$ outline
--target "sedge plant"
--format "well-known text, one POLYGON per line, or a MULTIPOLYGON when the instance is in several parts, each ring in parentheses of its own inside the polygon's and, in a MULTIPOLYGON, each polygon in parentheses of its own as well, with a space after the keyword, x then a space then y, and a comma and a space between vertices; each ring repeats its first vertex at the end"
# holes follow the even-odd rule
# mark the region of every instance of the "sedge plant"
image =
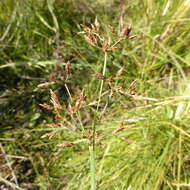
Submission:
MULTIPOLYGON (((111 79, 107 79, 106 74, 108 60, 110 52, 117 50, 124 40, 129 40, 135 37, 130 35, 132 27, 130 26, 126 26, 123 24, 123 20, 121 17, 119 24, 119 30, 117 31, 110 26, 108 27, 109 31, 107 35, 108 36, 104 36, 101 31, 102 30, 100 24, 96 18, 94 23, 89 26, 85 25, 81 25, 82 31, 78 34, 82 34, 87 42, 88 43, 96 48, 100 49, 104 57, 104 60, 101 73, 95 73, 94 75, 98 81, 100 79, 99 92, 97 100, 95 100, 96 108, 91 127, 88 131, 85 129, 84 124, 81 118, 80 110, 84 107, 87 98, 83 90, 81 91, 79 96, 75 101, 73 99, 67 83, 72 78, 71 69, 71 63, 65 63, 65 72, 55 72, 53 76, 50 77, 50 81, 43 83, 38 85, 38 87, 47 87, 53 84, 58 83, 64 85, 68 94, 70 101, 67 107, 69 115, 67 118, 67 121, 69 117, 73 122, 75 126, 73 129, 81 133, 81 135, 87 138, 90 155, 90 162, 91 184, 91 190, 97 190, 96 167, 96 140, 98 136, 96 129, 97 124, 100 123, 102 117, 104 113, 104 110, 102 111, 100 106, 102 97, 103 96, 104 82, 111 79), (80 126, 79 130, 77 126, 78 122, 80 126)), ((55 123, 49 125, 50 127, 55 128, 61 128, 65 122, 65 116, 61 116, 64 111, 64 106, 61 105, 59 98, 54 91, 50 89, 51 103, 53 105, 43 104, 39 104, 46 109, 53 111, 55 118, 55 123)), ((51 138, 56 135, 58 130, 49 133, 43 134, 42 138, 48 137, 51 138)), ((63 147, 67 147, 74 146, 75 143, 71 142, 60 145, 63 147)), ((114 93, 110 84, 110 94, 114 93)), ((119 70, 117 74, 118 75, 123 70, 119 70)))

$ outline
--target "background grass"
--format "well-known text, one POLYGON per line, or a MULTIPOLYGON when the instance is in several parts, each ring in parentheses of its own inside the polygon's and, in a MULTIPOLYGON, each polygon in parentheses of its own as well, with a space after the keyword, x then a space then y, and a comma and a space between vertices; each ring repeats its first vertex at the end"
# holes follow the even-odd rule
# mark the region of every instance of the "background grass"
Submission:
MULTIPOLYGON (((92 126, 95 109, 91 103, 98 99, 99 91, 98 86, 100 81, 96 79, 93 75, 101 72, 104 57, 101 51, 86 43, 82 35, 78 34, 81 30, 80 24, 90 24, 97 17, 102 26, 102 31, 105 35, 109 35, 108 25, 118 29, 119 18, 123 15, 124 23, 133 27, 132 34, 138 36, 132 40, 124 42, 119 49, 109 54, 106 78, 113 77, 112 86, 116 89, 123 86, 122 92, 128 92, 132 81, 136 80, 135 97, 125 93, 116 93, 110 98, 103 96, 100 107, 101 112, 106 104, 104 116, 97 126, 97 132, 96 161, 98 189, 133 190, 155 190, 160 189, 169 190, 186 190, 190 187, 189 120, 189 74, 190 54, 189 50, 190 34, 190 1, 180 0, 176 1, 164 0, 156 2, 152 0, 104 1, 85 1, 81 0, 47 1, 30 0, 26 1, 2 0, 0 4, 0 119, 1 126, 0 131, 0 188, 7 186, 17 188, 17 186, 24 189, 63 189, 70 190, 79 189, 84 190, 90 188, 90 177, 88 139, 82 137, 78 131, 48 128, 47 124, 53 122, 53 114, 41 108, 38 104, 49 102, 49 88, 37 88, 38 84, 48 81, 50 75, 55 72, 59 60, 60 69, 64 70, 65 63, 69 61, 71 65, 72 77, 68 84, 72 96, 75 100, 83 88, 87 97, 87 103, 80 113, 83 119, 89 118, 89 123, 84 127, 88 129, 92 126), (57 130, 57 135, 51 139, 40 137, 51 130, 57 130), (75 146, 62 148, 56 146, 65 142, 72 142, 75 146), (125 67, 122 75, 116 78, 116 74, 121 67, 125 67)), ((73 126, 73 121, 69 120, 67 108, 69 98, 63 85, 57 84, 51 87, 60 97, 61 102, 65 105, 64 118, 66 124, 73 126)), ((104 92, 109 90, 107 82, 105 82, 104 92)))

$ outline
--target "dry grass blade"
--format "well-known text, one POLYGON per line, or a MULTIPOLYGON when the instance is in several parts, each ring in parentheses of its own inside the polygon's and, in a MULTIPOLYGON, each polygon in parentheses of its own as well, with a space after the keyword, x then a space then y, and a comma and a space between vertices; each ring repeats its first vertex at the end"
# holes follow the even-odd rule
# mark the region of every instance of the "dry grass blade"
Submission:
POLYGON ((46 83, 42 83, 37 86, 38 87, 49 87, 51 85, 55 84, 55 82, 44 82, 46 83))
POLYGON ((9 181, 5 179, 0 176, 0 181, 14 189, 19 190, 26 190, 24 189, 13 183, 12 183, 9 181))
POLYGON ((7 158, 6 153, 2 145, 3 144, 0 144, 0 148, 2 153, 3 153, 5 159, 10 170, 14 181, 17 186, 18 186, 18 181, 14 171, 10 163, 10 161, 8 157, 7 158))
POLYGON ((13 12, 10 20, 10 25, 9 23, 4 33, 0 39, 0 42, 2 42, 6 37, 9 33, 11 28, 11 26, 13 23, 15 19, 17 10, 17 6, 16 6, 13 12))

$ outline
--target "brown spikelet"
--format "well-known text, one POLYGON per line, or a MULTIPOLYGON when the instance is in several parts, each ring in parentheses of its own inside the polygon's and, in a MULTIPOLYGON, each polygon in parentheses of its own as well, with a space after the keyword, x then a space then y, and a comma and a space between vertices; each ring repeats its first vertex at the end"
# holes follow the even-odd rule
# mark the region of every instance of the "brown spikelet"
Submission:
POLYGON ((61 120, 62 117, 61 116, 59 111, 57 110, 56 109, 55 114, 56 114, 54 118, 55 118, 56 121, 61 120))
POLYGON ((38 87, 47 87, 55 83, 56 82, 44 82, 46 83, 42 83, 37 86, 38 87))
POLYGON ((62 107, 56 94, 51 90, 50 89, 51 101, 52 105, 53 103, 53 107, 55 115, 55 120, 60 120, 61 118, 60 111, 62 108, 62 107))
POLYGON ((118 129, 114 131, 114 135, 115 134, 119 132, 124 130, 125 128, 126 127, 122 127, 118 128, 118 129))
POLYGON ((106 53, 109 51, 109 46, 110 48, 109 44, 110 44, 109 38, 108 40, 104 40, 102 47, 103 52, 106 53))
POLYGON ((71 147, 75 144, 68 142, 65 143, 56 145, 59 147, 63 148, 67 147, 71 147))
POLYGON ((120 33, 120 37, 129 37, 129 35, 132 29, 131 25, 127 27, 123 27, 120 33))
POLYGON ((86 96, 83 91, 80 93, 79 101, 82 101, 80 102, 85 101, 86 101, 86 96))
POLYGON ((60 76, 60 80, 63 81, 65 80, 64 76, 60 76))
POLYGON ((53 107, 47 104, 39 104, 40 106, 48 110, 53 110, 53 107))
POLYGON ((56 80, 56 76, 54 72, 53 75, 52 73, 49 77, 49 80, 55 82, 56 80))
POLYGON ((112 84, 109 80, 108 84, 108 88, 111 89, 112 89, 112 84))
POLYGON ((70 103, 69 102, 68 109, 71 115, 72 114, 74 113, 73 110, 73 109, 70 103))
POLYGON ((49 127, 53 128, 57 128, 61 127, 61 124, 56 123, 58 124, 54 123, 51 123, 53 124, 48 124, 49 127))
POLYGON ((95 36, 91 34, 87 35, 85 35, 85 40, 90 44, 94 46, 97 46, 98 44, 97 40, 95 36))
POLYGON ((91 32, 91 28, 85 25, 81 24, 82 28, 84 32, 89 33, 91 32))
POLYGON ((77 100, 75 104, 74 111, 76 113, 79 111, 80 107, 80 105, 81 101, 79 100, 77 100))
POLYGON ((68 63, 70 62, 66 63, 65 68, 66 74, 69 75, 71 73, 70 68, 70 63, 68 63))
POLYGON ((62 107, 56 94, 51 90, 50 91, 51 98, 51 102, 53 105, 54 109, 58 110, 57 109, 59 110, 63 108, 62 107))
POLYGON ((99 32, 100 28, 100 23, 98 21, 97 16, 94 23, 95 28, 95 32, 99 32))
POLYGON ((136 90, 137 80, 134 80, 130 85, 128 90, 127 93, 131 95, 135 95, 136 94, 136 90))
POLYGON ((137 35, 132 35, 134 36, 129 36, 128 39, 132 39, 137 37, 137 35))
POLYGON ((116 74, 116 78, 117 77, 121 76, 124 70, 124 67, 121 67, 116 74))
POLYGON ((124 37, 127 31, 127 28, 125 27, 121 30, 120 35, 120 37, 124 37))
POLYGON ((123 17, 122 15, 119 20, 119 25, 120 31, 124 28, 124 24, 123 17))
POLYGON ((122 140, 130 144, 134 142, 132 139, 126 138, 122 138, 122 140))
POLYGON ((113 47, 109 50, 114 51, 120 48, 118 47, 113 47))
POLYGON ((94 75, 93 76, 99 79, 104 80, 105 76, 104 78, 103 74, 99 73, 94 75))
POLYGON ((108 26, 108 28, 110 32, 113 36, 116 36, 117 34, 115 30, 112 26, 108 26))
POLYGON ((46 133, 40 137, 42 138, 46 138, 47 137, 51 138, 56 135, 55 134, 54 132, 49 132, 51 133, 46 133))
POLYGON ((119 132, 124 130, 125 129, 124 122, 125 121, 121 121, 119 128, 114 131, 113 133, 115 134, 119 132))

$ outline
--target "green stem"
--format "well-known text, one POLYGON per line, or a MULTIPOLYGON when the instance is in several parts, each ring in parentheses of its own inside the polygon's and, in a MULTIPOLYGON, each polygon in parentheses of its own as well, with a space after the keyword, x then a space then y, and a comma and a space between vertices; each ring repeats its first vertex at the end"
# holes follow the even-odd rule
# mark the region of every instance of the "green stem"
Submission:
MULTIPOLYGON (((181 161, 182 154, 181 156, 182 152, 181 154, 182 142, 182 135, 180 131, 179 135, 179 139, 178 150, 179 148, 178 153, 178 162, 177 177, 177 181, 179 185, 180 183, 180 179, 181 171, 182 159, 181 161)), ((177 186, 177 190, 180 190, 180 186, 177 186)))
POLYGON ((91 177, 91 190, 96 190, 96 174, 95 159, 95 153, 94 144, 93 142, 93 146, 89 146, 90 156, 90 163, 91 177))
MULTIPOLYGON (((97 185, 96 178, 96 172, 95 159, 95 155, 96 139, 96 126, 97 118, 96 117, 94 118, 93 131, 92 144, 93 145, 89 146, 90 156, 90 161, 91 177, 91 190, 96 190, 97 185)), ((98 112, 101 99, 103 89, 104 81, 103 79, 101 82, 99 94, 99 97, 96 111, 98 112)), ((104 77, 106 72, 107 58, 107 53, 105 52, 104 57, 104 61, 103 70, 102 73, 104 77)), ((100 119, 101 115, 100 117, 98 119, 100 119)))
MULTIPOLYGON (((100 87, 99 96, 97 107, 97 111, 98 113, 99 106, 101 99, 102 92, 103 90, 104 80, 102 80, 101 83, 100 87)), ((104 61, 103 72, 102 73, 104 77, 105 77, 107 62, 107 54, 105 51, 104 57, 104 61)))

